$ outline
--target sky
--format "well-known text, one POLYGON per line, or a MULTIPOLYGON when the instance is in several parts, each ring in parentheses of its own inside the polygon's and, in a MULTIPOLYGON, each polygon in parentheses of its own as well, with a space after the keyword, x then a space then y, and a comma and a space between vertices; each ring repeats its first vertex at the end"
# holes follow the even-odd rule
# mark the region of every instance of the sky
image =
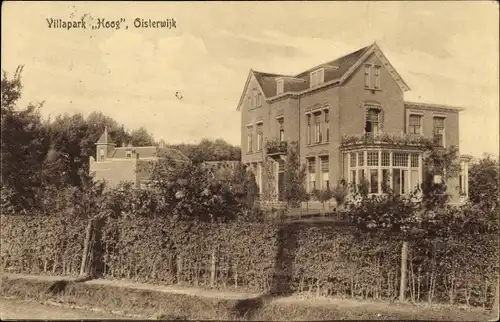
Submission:
POLYGON ((460 116, 460 153, 481 156, 485 151, 499 156, 499 9, 496 1, 422 2, 203 2, 152 2, 148 3, 116 2, 11 2, 2 4, 1 69, 13 74, 18 65, 24 65, 23 76, 24 90, 20 105, 44 101, 42 112, 44 117, 78 113, 86 115, 93 111, 101 111, 131 129, 143 126, 157 138, 170 143, 193 143, 205 138, 221 138, 238 146, 240 142, 240 115, 236 108, 250 69, 287 74, 294 74, 376 42, 412 90, 405 93, 405 100, 459 106, 466 109, 460 116), (175 19, 176 28, 153 29, 135 28, 133 23, 136 18, 158 20, 175 19), (88 29, 60 29, 48 27, 47 19, 80 20, 83 16, 88 29), (122 19, 121 29, 93 29, 89 26, 101 19, 111 22, 122 19), (182 95, 182 99, 176 98, 176 91, 182 95))

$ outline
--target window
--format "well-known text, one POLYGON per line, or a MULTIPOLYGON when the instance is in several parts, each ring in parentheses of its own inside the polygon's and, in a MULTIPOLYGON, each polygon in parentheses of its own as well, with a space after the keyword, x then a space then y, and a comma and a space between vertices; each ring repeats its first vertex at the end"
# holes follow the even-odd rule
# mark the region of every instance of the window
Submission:
POLYGON ((358 166, 364 166, 364 152, 358 152, 358 166))
POLYGON ((323 83, 324 83, 324 70, 322 69, 320 69, 316 71, 310 73, 310 86, 313 87, 314 87, 323 83))
POLYGON ((357 154, 355 153, 351 153, 350 156, 350 166, 352 167, 356 167, 357 161, 356 163, 356 158, 357 154))
POLYGON ((252 152, 253 144, 252 130, 254 130, 250 127, 248 128, 247 141, 247 152, 252 152))
POLYGON ((311 144, 311 114, 307 114, 307 144, 311 144))
POLYGON ((438 145, 444 147, 445 141, 444 143, 445 125, 445 118, 443 117, 434 117, 434 132, 433 130, 434 138, 434 142, 438 145))
POLYGON ((316 189, 316 159, 314 158, 309 158, 307 159, 308 169, 308 183, 309 192, 310 192, 315 189, 316 189))
POLYGON ((416 153, 412 153, 411 156, 411 167, 417 167, 418 169, 419 165, 419 154, 416 153))
POLYGON ((327 156, 323 156, 321 157, 320 158, 321 165, 322 181, 322 188, 327 189, 329 189, 329 157, 327 156))
POLYGON ((370 73, 371 65, 365 65, 364 72, 364 78, 365 88, 370 88, 370 73))
POLYGON ((408 154, 406 153, 401 153, 395 152, 393 155, 393 166, 396 167, 408 167, 408 154))
POLYGON ((377 134, 379 130, 379 110, 374 108, 368 108, 366 116, 365 133, 368 133, 377 134))
POLYGON ((420 115, 414 114, 410 114, 409 117, 409 128, 408 130, 410 134, 415 134, 419 135, 422 134, 421 127, 421 122, 422 116, 420 115))
POLYGON ((104 160, 105 156, 105 150, 101 148, 100 151, 99 158, 101 161, 104 160))
POLYGON ((390 164, 390 153, 388 152, 383 151, 382 154, 381 166, 389 166, 390 164))
POLYGON ((379 66, 375 66, 375 75, 374 88, 376 89, 380 89, 380 71, 381 67, 379 66))
POLYGON ((282 142, 286 141, 285 140, 284 133, 284 119, 283 117, 278 119, 279 137, 279 141, 282 142))
POLYGON ((324 112, 325 130, 325 142, 329 142, 329 110, 325 110, 324 112))
POLYGON ((126 151, 126 158, 129 159, 130 159, 132 154, 131 151, 126 151))
POLYGON ((378 166, 378 151, 374 152, 368 152, 367 155, 367 165, 370 166, 378 166))
POLYGON ((315 143, 321 143, 322 139, 321 126, 321 114, 319 113, 314 115, 315 121, 315 143))
POLYGON ((262 150, 263 140, 263 125, 264 124, 260 123, 258 124, 257 125, 257 130, 256 128, 257 136, 257 151, 261 151, 262 150))
POLYGON ((262 104, 262 96, 260 92, 255 88, 254 88, 250 96, 249 100, 251 108, 256 108, 261 106, 262 104))
POLYGON ((277 95, 279 95, 283 93, 284 93, 284 81, 283 79, 279 79, 278 81, 277 79, 277 95))

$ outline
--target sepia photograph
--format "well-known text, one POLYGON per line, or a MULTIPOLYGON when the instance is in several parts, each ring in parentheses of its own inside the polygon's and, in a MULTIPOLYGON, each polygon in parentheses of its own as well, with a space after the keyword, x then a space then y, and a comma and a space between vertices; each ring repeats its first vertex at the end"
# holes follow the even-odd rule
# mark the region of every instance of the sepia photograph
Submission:
POLYGON ((0 320, 131 320, 304 321, 369 320, 498 321, 500 297, 500 207, 499 2, 492 1, 3 1, 1 8, 1 123, 0 320))

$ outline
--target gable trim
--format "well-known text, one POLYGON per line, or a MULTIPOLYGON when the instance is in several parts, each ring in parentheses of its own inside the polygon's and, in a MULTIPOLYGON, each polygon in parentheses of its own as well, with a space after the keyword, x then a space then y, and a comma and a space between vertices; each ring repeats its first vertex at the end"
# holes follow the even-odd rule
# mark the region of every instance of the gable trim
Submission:
POLYGON ((410 88, 395 69, 390 63, 377 44, 374 42, 362 56, 358 60, 355 64, 350 67, 347 71, 340 79, 341 84, 345 82, 366 60, 373 52, 381 62, 384 67, 388 70, 390 75, 399 86, 403 92, 411 90, 410 88))
POLYGON ((248 89, 248 87, 252 79, 257 85, 257 87, 260 91, 262 99, 263 97, 266 101, 267 99, 262 88, 260 84, 255 77, 253 69, 250 69, 249 74, 246 81, 239 101, 237 107, 237 111, 240 111, 242 103, 248 89))

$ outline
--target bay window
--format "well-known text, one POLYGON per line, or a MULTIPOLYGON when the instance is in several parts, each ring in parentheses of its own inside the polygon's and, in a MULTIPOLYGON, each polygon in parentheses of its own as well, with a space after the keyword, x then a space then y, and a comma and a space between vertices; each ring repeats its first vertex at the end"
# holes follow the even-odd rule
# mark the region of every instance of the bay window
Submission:
POLYGON ((391 191, 396 194, 405 194, 418 189, 422 181, 422 152, 417 151, 413 152, 384 150, 383 148, 376 148, 360 151, 347 152, 349 160, 345 174, 351 184, 362 184, 363 182, 367 184, 368 193, 373 194, 387 193, 391 191))

